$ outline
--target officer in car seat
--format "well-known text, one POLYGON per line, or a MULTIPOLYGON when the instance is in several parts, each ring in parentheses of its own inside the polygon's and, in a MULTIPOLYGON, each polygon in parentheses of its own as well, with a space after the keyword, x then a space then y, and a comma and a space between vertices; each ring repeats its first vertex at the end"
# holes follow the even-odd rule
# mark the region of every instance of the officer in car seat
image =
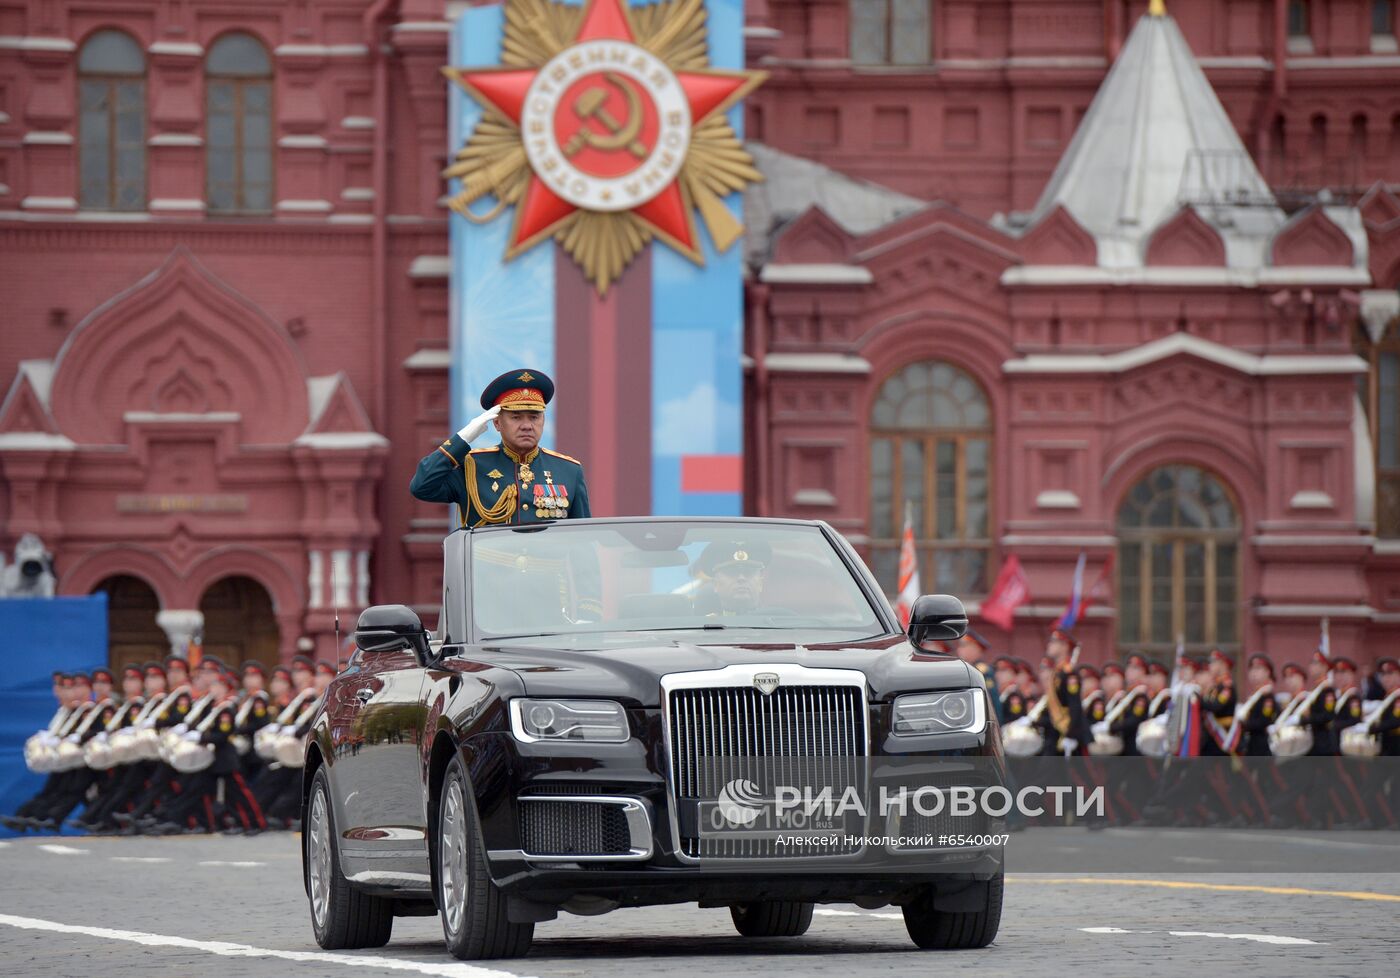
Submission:
POLYGON ((707 546, 694 565, 693 574, 708 585, 702 597, 697 599, 697 609, 705 612, 707 617, 727 617, 752 613, 760 606, 766 581, 766 569, 772 558, 771 546, 761 541, 748 542, 716 541, 707 546))

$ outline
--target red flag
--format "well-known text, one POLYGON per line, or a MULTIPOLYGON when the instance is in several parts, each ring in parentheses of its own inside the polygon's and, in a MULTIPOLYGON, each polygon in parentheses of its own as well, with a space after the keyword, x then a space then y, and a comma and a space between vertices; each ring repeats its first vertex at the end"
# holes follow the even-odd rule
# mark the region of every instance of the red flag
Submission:
POLYGON ((898 571, 898 592, 896 608, 903 626, 907 629, 914 603, 920 595, 920 580, 912 517, 912 507, 906 504, 905 519, 898 571))
POLYGON ((1002 567, 992 592, 981 607, 980 613, 982 618, 1005 631, 1011 631, 1014 612, 1017 607, 1029 603, 1030 595, 1027 578, 1017 556, 1013 554, 1007 558, 1002 567))

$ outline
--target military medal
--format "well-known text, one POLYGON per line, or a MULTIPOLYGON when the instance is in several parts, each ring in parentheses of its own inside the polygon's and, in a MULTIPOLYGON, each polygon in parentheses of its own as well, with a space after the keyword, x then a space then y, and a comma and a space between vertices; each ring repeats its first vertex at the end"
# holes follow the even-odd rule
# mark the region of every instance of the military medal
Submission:
POLYGON ((521 463, 519 469, 518 478, 521 483, 528 486, 535 478, 533 471, 529 467, 527 463, 521 463))

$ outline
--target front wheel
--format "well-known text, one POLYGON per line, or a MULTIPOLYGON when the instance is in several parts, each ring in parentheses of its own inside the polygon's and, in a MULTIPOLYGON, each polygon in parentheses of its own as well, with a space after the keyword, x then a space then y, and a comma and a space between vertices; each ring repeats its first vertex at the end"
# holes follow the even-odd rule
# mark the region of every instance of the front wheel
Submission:
POLYGON ((435 847, 437 862, 437 890, 446 946, 455 957, 466 960, 521 957, 527 954, 533 937, 534 923, 511 923, 507 913, 507 898, 490 879, 485 851, 472 799, 466 787, 466 780, 460 758, 453 760, 447 772, 440 799, 435 847))
POLYGON ((800 936, 808 930, 814 913, 814 904, 809 902, 789 901, 761 901, 730 905, 734 925, 739 934, 748 937, 791 937, 800 936))
POLYGON ((922 949, 964 949, 981 948, 990 945, 997 935, 1002 911, 1004 875, 1000 871, 985 883, 985 897, 972 909, 957 911, 938 910, 935 906, 935 897, 931 889, 917 900, 902 907, 906 928, 912 940, 922 949))
POLYGON ((339 949, 382 947, 390 940, 393 923, 392 905, 388 899, 372 896, 356 890, 344 876, 340 866, 326 771, 323 766, 315 774, 307 810, 307 821, 304 834, 306 872, 314 935, 320 947, 330 950, 339 949))

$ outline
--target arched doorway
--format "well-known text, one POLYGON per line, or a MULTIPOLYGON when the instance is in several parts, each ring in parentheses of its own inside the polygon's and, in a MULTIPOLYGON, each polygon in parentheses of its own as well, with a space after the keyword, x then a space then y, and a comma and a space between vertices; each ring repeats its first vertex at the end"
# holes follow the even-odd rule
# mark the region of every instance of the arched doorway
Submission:
POLYGON ((145 580, 132 575, 115 575, 102 580, 91 593, 106 593, 108 601, 108 625, 109 665, 116 673, 129 664, 162 659, 170 650, 169 640, 155 620, 161 606, 157 594, 145 580))
POLYGON ((992 415, 984 390, 969 374, 948 362, 928 361, 908 365, 882 383, 872 410, 870 425, 871 463, 871 565, 887 594, 897 591, 897 566, 906 505, 911 510, 924 592, 984 595, 991 554, 991 501, 992 415))
POLYGON ((1212 648, 1238 652, 1240 641, 1240 519, 1232 493, 1213 474, 1194 465, 1174 464, 1154 469, 1128 492, 1118 511, 1119 571, 1118 591, 1119 639, 1121 646, 1169 655, 1182 637, 1187 651, 1204 652, 1212 648))
POLYGON ((245 576, 229 576, 221 579, 210 585, 201 598, 199 607, 204 616, 202 650, 204 654, 216 656, 229 666, 235 667, 244 660, 254 659, 272 667, 279 661, 279 631, 270 594, 258 581, 245 576))

